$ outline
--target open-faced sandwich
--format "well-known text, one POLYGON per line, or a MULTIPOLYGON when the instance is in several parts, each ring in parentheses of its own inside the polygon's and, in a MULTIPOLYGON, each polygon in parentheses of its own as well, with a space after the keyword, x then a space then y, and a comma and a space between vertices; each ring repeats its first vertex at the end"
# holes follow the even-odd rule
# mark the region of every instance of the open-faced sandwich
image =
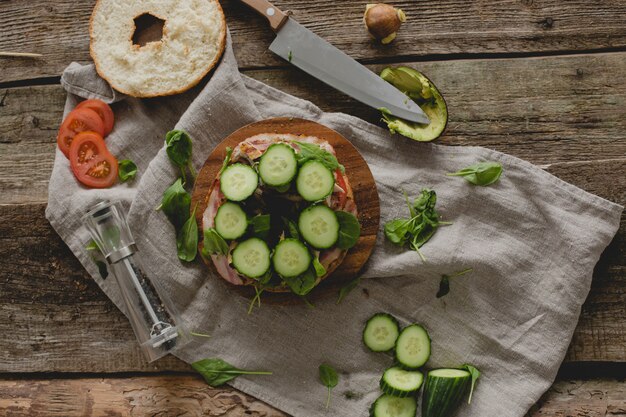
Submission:
POLYGON ((205 238, 201 244, 203 257, 207 263, 212 262, 220 276, 233 285, 247 285, 272 292, 293 292, 299 295, 305 295, 326 278, 340 265, 348 250, 357 243, 360 233, 356 204, 345 170, 336 158, 334 149, 328 142, 316 137, 287 134, 259 134, 246 139, 233 149, 227 150, 223 166, 214 181, 207 196, 207 208, 203 215, 202 226, 205 238))

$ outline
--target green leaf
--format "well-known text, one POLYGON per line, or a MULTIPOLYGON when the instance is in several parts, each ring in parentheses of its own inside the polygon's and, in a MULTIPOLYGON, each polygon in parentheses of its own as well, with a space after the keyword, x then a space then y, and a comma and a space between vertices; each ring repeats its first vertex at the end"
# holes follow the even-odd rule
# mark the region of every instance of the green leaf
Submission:
POLYGON ((86 250, 89 251, 100 251, 100 250, 95 240, 91 239, 85 247, 86 250))
POLYGON ((222 166, 219 172, 219 174, 220 176, 227 167, 231 159, 232 155, 233 149, 229 147, 227 147, 226 150, 226 155, 223 162, 222 166))
POLYGON ((349 249, 355 246, 359 240, 361 231, 359 222, 353 214, 343 211, 335 211, 340 226, 337 247, 343 250, 349 249))
POLYGON ((450 289, 449 284, 449 277, 446 275, 442 275, 441 281, 440 282, 439 289, 436 295, 436 298, 440 298, 448 294, 450 289))
POLYGON ((321 364, 319 367, 319 377, 322 384, 328 388, 328 394, 326 404, 326 408, 328 408, 330 404, 331 392, 332 388, 336 387, 338 383, 338 375, 335 369, 331 366, 327 364, 321 364))
POLYGON ((286 231, 289 237, 296 239, 300 239, 300 235, 297 224, 293 221, 285 217, 282 217, 283 222, 285 225, 286 231))
POLYGON ((198 246, 198 229, 195 216, 197 204, 190 216, 177 235, 177 250, 179 259, 187 262, 191 262, 196 258, 198 246))
POLYGON ((107 264, 104 262, 100 260, 94 259, 94 261, 98 269, 100 275, 103 280, 105 280, 108 276, 108 271, 107 264))
POLYGON ((319 145, 305 142, 294 141, 300 149, 296 156, 300 165, 301 165, 310 160, 315 160, 320 162, 333 172, 339 167, 343 172, 342 166, 338 162, 337 158, 331 153, 321 148, 319 145))
POLYGON ((347 283, 343 286, 341 287, 339 291, 339 295, 336 304, 337 304, 341 303, 346 296, 360 284, 360 277, 357 277, 357 278, 347 283))
POLYGON ((399 245, 404 245, 408 239, 407 235, 411 226, 412 220, 404 218, 400 218, 389 221, 385 224, 384 228, 385 236, 393 243, 399 245))
POLYGON ((264 215, 259 215, 251 218, 250 220, 253 230, 255 236, 259 238, 264 240, 268 237, 271 225, 271 221, 270 214, 262 214, 264 215))
POLYGON ((210 386, 217 387, 222 385, 230 381, 240 375, 272 375, 272 372, 260 371, 249 371, 237 368, 218 358, 208 358, 193 363, 191 364, 193 368, 203 376, 205 380, 210 386))
POLYGON ((121 182, 126 182, 126 181, 134 179, 137 173, 137 168, 136 164, 132 161, 128 159, 118 161, 118 176, 121 182))
POLYGON ((302 274, 298 276, 289 278, 283 277, 283 279, 294 293, 302 296, 307 294, 313 289, 315 285, 317 280, 317 276, 315 270, 311 267, 302 274))
POLYGON ((166 144, 166 151, 169 158, 174 164, 182 168, 186 167, 190 160, 192 153, 192 144, 191 137, 184 130, 172 130, 166 134, 165 142, 166 144))
POLYGON ((470 391, 468 399, 468 404, 471 404, 472 395, 477 381, 481 374, 481 373, 477 368, 470 364, 465 364, 460 368, 467 370, 471 375, 472 379, 470 391))
POLYGON ((213 254, 220 254, 224 255, 228 254, 229 248, 228 244, 214 228, 204 229, 203 252, 203 256, 208 257, 213 254))
POLYGON ((326 274, 326 270, 324 266, 320 263, 319 258, 319 253, 317 250, 313 259, 312 264, 315 271, 317 277, 320 277, 326 274))
POLYGON ((191 198, 190 194, 185 190, 182 184, 182 180, 180 178, 169 187, 165 191, 162 198, 161 208, 169 220, 174 226, 177 231, 180 229, 189 217, 191 198))
POLYGON ((499 180, 503 170, 502 165, 496 162, 481 162, 452 173, 448 173, 447 176, 461 176, 470 183, 481 186, 487 186, 492 184, 499 180))

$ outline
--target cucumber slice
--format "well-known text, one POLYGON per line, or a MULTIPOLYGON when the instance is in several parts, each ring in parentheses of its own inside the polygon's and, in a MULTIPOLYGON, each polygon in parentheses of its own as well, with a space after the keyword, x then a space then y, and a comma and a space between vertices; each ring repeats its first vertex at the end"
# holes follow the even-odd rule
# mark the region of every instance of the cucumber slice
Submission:
POLYGON ((339 223, 336 215, 334 211, 325 205, 315 205, 309 207, 301 212, 298 222, 298 227, 304 240, 312 246, 318 249, 324 249, 329 248, 337 242, 339 235, 339 223))
POLYGON ((428 360, 430 356, 431 344, 429 336, 426 330, 421 325, 413 324, 404 328, 397 339, 395 348, 396 360, 403 367, 409 369, 416 369, 424 365, 428 360))
POLYGON ((231 201, 243 201, 252 195, 258 186, 258 176, 255 170, 251 167, 240 163, 236 163, 229 166, 223 171, 220 177, 220 187, 223 194, 231 201))
POLYGON ((237 271, 246 276, 252 278, 257 278, 265 274, 270 267, 270 251, 266 243, 260 239, 256 238, 251 238, 238 244, 232 253, 232 262, 237 271))
POLYGON ((244 211, 238 204, 231 202, 227 202, 218 208, 218 209, 215 219, 215 228, 219 235, 228 240, 238 239, 240 237, 245 233, 248 225, 247 217, 244 211))
POLYGON ((299 194, 307 201, 317 201, 322 200, 332 193, 334 186, 334 174, 325 165, 318 161, 314 160, 310 160, 301 166, 296 181, 296 187, 299 194))
POLYGON ((422 385, 424 379, 422 373, 418 371, 408 371, 398 367, 387 368, 380 381, 380 386, 382 391, 387 394, 399 397, 406 397, 416 393, 422 385))
POLYGON ((277 143, 268 147, 268 148, 261 158, 259 163, 258 170, 260 176, 263 182, 269 186, 278 187, 286 186, 292 181, 296 174, 297 170, 297 162, 294 149, 288 145, 283 143, 277 143))
POLYGON ((417 403, 414 397, 401 398, 385 394, 384 394, 375 401, 370 410, 370 416, 375 417, 415 417, 417 409, 417 403))
POLYGON ((363 332, 363 340, 365 345, 373 352, 382 352, 390 350, 395 346, 399 333, 399 328, 397 320, 389 314, 385 313, 377 313, 368 320, 363 332))
POLYGON ((454 414, 466 395, 471 384, 471 374, 465 370, 444 368, 433 370, 428 373, 424 387, 422 403, 422 417, 450 417, 454 414))
POLYGON ((289 238, 282 241, 276 246, 273 257, 274 270, 283 277, 288 278, 294 277, 303 273, 308 269, 312 259, 308 249, 303 243, 296 239, 289 238))

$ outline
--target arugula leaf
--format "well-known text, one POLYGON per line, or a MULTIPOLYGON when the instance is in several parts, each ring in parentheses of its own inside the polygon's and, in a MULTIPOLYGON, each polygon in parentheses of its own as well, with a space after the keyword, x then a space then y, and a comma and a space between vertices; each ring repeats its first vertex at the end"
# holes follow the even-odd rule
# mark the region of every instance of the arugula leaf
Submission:
POLYGON ((450 286, 449 281, 452 278, 460 276, 470 272, 474 269, 468 267, 467 269, 448 275, 445 274, 441 276, 441 279, 439 289, 436 295, 436 298, 440 298, 448 294, 450 290, 450 286))
POLYGON ((195 216, 197 205, 197 203, 192 213, 177 235, 177 250, 179 259, 187 262, 191 262, 196 258, 198 245, 198 229, 195 216))
POLYGON ((215 228, 204 229, 204 235, 202 255, 206 258, 208 258, 213 254, 221 254, 225 255, 228 254, 229 248, 228 244, 226 242, 216 230, 215 228))
POLYGON ((118 161, 118 176, 121 182, 126 182, 126 181, 134 179, 137 173, 138 168, 134 162, 128 159, 118 161))
POLYGON ((361 277, 357 277, 357 278, 347 283, 340 288, 339 293, 339 295, 336 304, 340 304, 347 295, 360 284, 361 277))
POLYGON ((219 173, 220 176, 227 167, 230 161, 233 151, 233 149, 229 147, 227 147, 226 150, 226 155, 219 173))
POLYGON ((471 404, 472 395, 477 381, 481 374, 481 373, 477 368, 470 364, 465 364, 460 368, 467 370, 471 375, 472 379, 469 397, 468 398, 468 404, 471 404))
POLYGON ((332 389, 337 386, 338 382, 338 375, 335 369, 331 366, 327 364, 321 364, 319 367, 319 377, 322 384, 328 388, 328 394, 326 404, 326 408, 328 408, 330 404, 331 394, 332 389))
POLYGON ((406 193, 404 193, 411 218, 400 218, 394 219, 386 223, 384 227, 385 235, 390 242, 403 247, 407 242, 410 248, 418 253, 424 263, 426 260, 420 249, 434 234, 438 227, 452 223, 439 221, 439 216, 435 208, 437 197, 434 190, 426 189, 422 189, 419 196, 411 204, 406 193))
POLYGON ((183 182, 186 182, 186 173, 185 169, 188 167, 194 179, 196 175, 192 163, 191 157, 192 155, 192 140, 188 133, 182 130, 172 130, 166 134, 165 142, 166 144, 166 152, 170 160, 181 169, 181 173, 183 178, 183 182))
POLYGON ((264 240, 268 237, 271 225, 271 221, 270 214, 259 215, 251 218, 250 223, 252 226, 254 234, 257 237, 264 240))
POLYGON ((486 161, 488 162, 482 162, 472 165, 453 173, 445 174, 449 176, 461 176, 470 183, 481 186, 487 186, 496 182, 500 177, 503 170, 501 163, 486 161))
POLYGON ((162 198, 162 202, 160 207, 170 221, 174 226, 176 230, 180 229, 189 217, 191 198, 190 194, 185 190, 182 184, 182 179, 179 178, 169 187, 165 191, 162 198))
POLYGON ((337 243, 337 247, 343 250, 350 249, 356 245, 360 237, 361 230, 360 225, 357 219, 353 214, 343 211, 336 211, 335 213, 340 226, 339 235, 337 243))
POLYGON ((303 296, 309 293, 314 287, 317 280, 317 276, 315 270, 311 267, 302 274, 295 277, 291 277, 289 278, 283 277, 283 279, 295 294, 303 296))
POLYGON ((218 358, 208 358, 193 363, 191 364, 194 370, 200 373, 208 384, 213 387, 218 387, 230 381, 240 375, 272 375, 272 372, 262 371, 250 371, 237 368, 218 358))
POLYGON ((333 154, 321 148, 319 145, 305 142, 293 141, 299 146, 299 151, 296 155, 299 165, 301 165, 310 160, 317 160, 323 164, 332 171, 335 171, 338 167, 343 172, 345 172, 345 168, 341 165, 333 154))
POLYGON ((313 259, 312 264, 315 271, 317 277, 320 277, 326 274, 326 268, 320 263, 319 258, 319 253, 317 250, 313 259))

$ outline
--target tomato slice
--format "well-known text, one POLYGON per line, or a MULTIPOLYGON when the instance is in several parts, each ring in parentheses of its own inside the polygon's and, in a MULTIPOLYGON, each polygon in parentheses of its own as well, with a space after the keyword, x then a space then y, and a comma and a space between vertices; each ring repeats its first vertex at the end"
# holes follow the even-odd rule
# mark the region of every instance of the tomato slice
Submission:
POLYGON ((340 193, 338 197, 339 197, 339 207, 343 208, 347 199, 347 187, 345 182, 344 177, 340 169, 338 167, 336 170, 336 181, 338 186, 342 188, 345 192, 340 193))
POLYGON ((103 136, 107 136, 112 130, 114 125, 114 114, 110 106, 101 100, 97 99, 89 99, 79 103, 76 107, 76 109, 82 108, 86 108, 90 109, 94 111, 99 115, 103 122, 104 126, 104 132, 103 136))
POLYGON ((57 138, 57 143, 61 151, 68 157, 71 143, 74 138, 79 132, 90 131, 95 132, 103 136, 104 134, 104 125, 102 120, 95 111, 87 108, 80 109, 75 109, 71 112, 70 112, 61 125, 57 138))
POLYGON ((93 132, 81 132, 75 136, 70 146, 69 157, 71 169, 78 181, 87 186, 93 188, 108 188, 116 182, 118 174, 118 161, 108 150, 102 137, 99 133, 93 132))

